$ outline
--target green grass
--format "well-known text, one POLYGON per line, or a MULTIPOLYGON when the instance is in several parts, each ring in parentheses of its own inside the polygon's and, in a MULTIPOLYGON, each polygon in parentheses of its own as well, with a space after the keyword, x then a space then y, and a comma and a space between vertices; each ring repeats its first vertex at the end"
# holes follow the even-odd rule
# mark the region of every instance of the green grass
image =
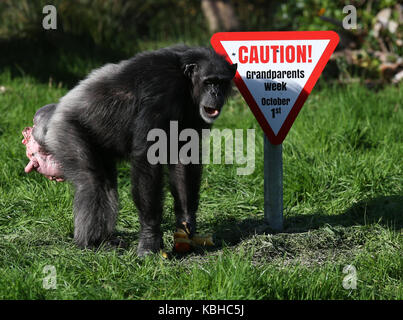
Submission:
MULTIPOLYGON (((139 225, 136 210, 130 197, 129 166, 121 163, 119 178, 120 214, 117 227, 119 233, 129 244, 128 250, 113 250, 101 248, 96 251, 77 249, 73 243, 72 189, 69 184, 50 182, 38 174, 24 174, 27 161, 20 131, 31 124, 34 111, 43 105, 57 100, 68 90, 43 84, 29 77, 13 78, 6 71, 0 74, 0 85, 7 89, 0 96, 0 297, 4 299, 403 299, 402 272, 403 178, 402 160, 403 156, 403 87, 387 87, 375 93, 360 85, 332 86, 323 83, 312 92, 283 145, 285 233, 271 234, 263 224, 263 134, 239 94, 231 98, 215 128, 256 128, 256 169, 252 175, 236 176, 236 165, 207 165, 204 172, 198 221, 200 231, 214 232, 216 246, 206 251, 200 250, 184 256, 171 255, 169 259, 162 259, 158 254, 141 260, 135 255, 139 225), (43 289, 43 268, 47 265, 55 265, 57 274, 57 290, 43 289), (343 289, 343 267, 353 264, 357 271, 357 289, 343 289)), ((171 251, 174 222, 172 197, 167 195, 163 227, 166 250, 171 251)))

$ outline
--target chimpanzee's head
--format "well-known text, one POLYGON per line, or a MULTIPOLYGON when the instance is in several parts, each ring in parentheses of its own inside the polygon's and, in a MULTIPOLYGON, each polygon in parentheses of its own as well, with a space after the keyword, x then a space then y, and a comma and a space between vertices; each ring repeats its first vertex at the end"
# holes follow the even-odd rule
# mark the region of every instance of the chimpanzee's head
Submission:
POLYGON ((226 99, 230 93, 231 85, 231 81, 234 77, 237 69, 237 64, 231 64, 226 61, 224 57, 220 56, 211 49, 205 49, 200 51, 200 55, 195 55, 192 57, 194 62, 184 64, 184 73, 191 81, 192 86, 191 87, 193 100, 198 107, 201 118, 207 123, 210 124, 216 120, 220 113, 226 99))
POLYGON ((33 124, 38 126, 42 124, 46 124, 49 123, 50 119, 52 116, 55 110, 56 106, 56 104, 52 103, 54 104, 49 104, 44 106, 37 110, 37 113, 36 111, 33 121, 35 123, 33 124))
POLYGON ((53 115, 57 105, 55 104, 49 104, 44 106, 37 110, 34 117, 33 121, 34 125, 32 133, 35 139, 40 145, 44 146, 44 140, 48 129, 48 125, 50 120, 53 115))

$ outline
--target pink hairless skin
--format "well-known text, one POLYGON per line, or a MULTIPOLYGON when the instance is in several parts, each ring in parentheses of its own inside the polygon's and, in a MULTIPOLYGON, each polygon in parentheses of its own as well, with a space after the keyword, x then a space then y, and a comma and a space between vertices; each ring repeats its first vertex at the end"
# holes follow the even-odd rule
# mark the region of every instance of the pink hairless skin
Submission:
POLYGON ((22 142, 26 147, 26 154, 30 161, 25 168, 25 172, 28 173, 34 170, 48 178, 50 180, 54 180, 58 182, 64 181, 63 174, 60 166, 58 162, 48 153, 44 152, 43 148, 39 145, 32 134, 33 127, 26 127, 22 132, 24 138, 22 142))

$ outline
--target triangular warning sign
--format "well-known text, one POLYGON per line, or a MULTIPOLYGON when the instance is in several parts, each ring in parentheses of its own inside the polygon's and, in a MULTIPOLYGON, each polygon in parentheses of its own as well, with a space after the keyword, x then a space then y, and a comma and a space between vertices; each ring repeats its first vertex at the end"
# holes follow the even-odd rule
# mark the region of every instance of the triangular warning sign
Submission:
POLYGON ((234 81, 267 136, 272 144, 280 144, 285 138, 299 112, 319 77, 339 41, 337 33, 330 31, 298 31, 294 32, 223 32, 214 34, 210 41, 216 52, 223 55, 232 63, 238 63, 237 73, 234 81))

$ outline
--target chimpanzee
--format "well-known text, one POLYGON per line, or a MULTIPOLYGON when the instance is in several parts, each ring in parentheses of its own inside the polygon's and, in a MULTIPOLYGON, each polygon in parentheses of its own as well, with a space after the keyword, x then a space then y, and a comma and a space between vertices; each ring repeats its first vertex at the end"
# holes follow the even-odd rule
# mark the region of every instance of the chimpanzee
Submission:
MULTIPOLYGON (((165 130, 169 138, 169 121, 178 121, 179 130, 191 128, 200 132, 204 128, 209 128, 220 113, 231 87, 231 81, 236 74, 237 65, 229 63, 212 49, 199 47, 175 46, 154 51, 144 52, 117 64, 108 64, 92 72, 48 110, 50 115, 49 121, 39 121, 32 131, 35 139, 61 166, 64 180, 72 182, 75 187, 74 208, 74 238, 79 247, 97 246, 104 241, 112 241, 118 210, 117 175, 116 164, 119 159, 129 158, 132 169, 132 189, 133 199, 138 209, 141 228, 137 253, 141 256, 150 252, 158 252, 162 247, 162 234, 160 229, 163 207, 163 184, 164 170, 162 164, 150 164, 147 158, 147 149, 151 143, 147 141, 147 133, 154 128, 165 130)), ((170 190, 174 198, 174 208, 177 226, 185 224, 190 234, 194 233, 196 226, 196 212, 198 208, 202 164, 184 164, 180 162, 168 164, 170 190)), ((39 114, 45 120, 46 111, 39 114)))

